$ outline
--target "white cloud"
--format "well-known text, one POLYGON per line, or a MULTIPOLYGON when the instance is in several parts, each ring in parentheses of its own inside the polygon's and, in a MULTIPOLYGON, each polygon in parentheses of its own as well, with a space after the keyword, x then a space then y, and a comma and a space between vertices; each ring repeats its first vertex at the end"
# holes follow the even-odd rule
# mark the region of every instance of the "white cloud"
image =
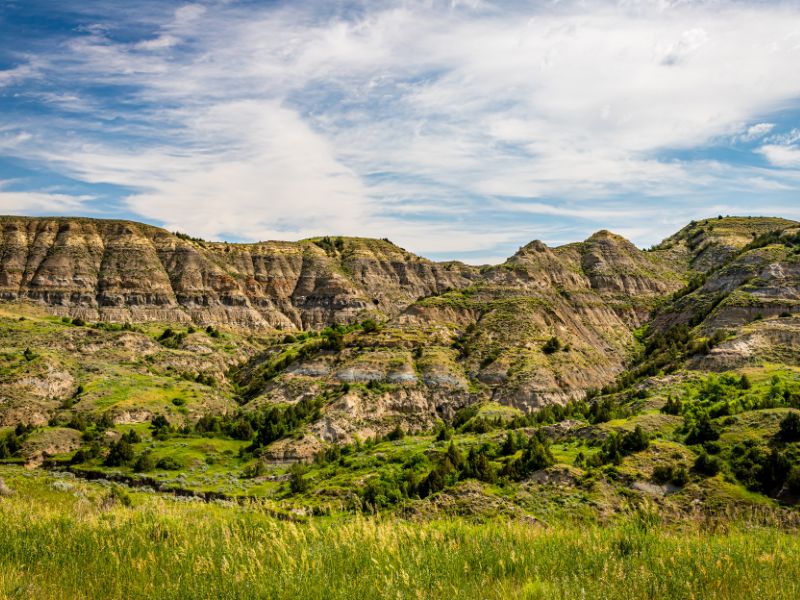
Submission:
POLYGON ((343 233, 359 230, 359 222, 367 218, 369 213, 363 186, 351 171, 336 161, 329 143, 310 129, 295 112, 274 102, 241 101, 215 105, 202 112, 192 112, 190 148, 157 147, 123 153, 105 145, 78 145, 67 153, 59 151, 47 155, 48 160, 73 176, 92 183, 108 182, 143 190, 127 198, 128 206, 140 215, 166 223, 170 226, 212 237, 232 233, 251 239, 307 237, 333 231, 343 233))
POLYGON ((36 66, 29 63, 25 63, 10 69, 0 70, 0 88, 2 88, 25 80, 34 77, 38 76, 38 71, 36 66))
POLYGON ((92 198, 87 196, 78 196, 41 192, 25 192, 3 191, 0 184, 0 214, 26 213, 31 214, 69 214, 78 215, 87 211, 86 204, 92 198))
POLYGON ((106 116, 101 106, 85 113, 105 117, 98 130, 64 126, 70 136, 44 136, 48 124, 14 151, 86 181, 119 184, 136 190, 126 202, 144 217, 208 237, 235 234, 245 238, 296 237, 327 232, 390 237, 412 249, 425 252, 493 246, 531 237, 511 216, 530 214, 605 222, 633 213, 631 204, 608 204, 609 199, 638 194, 643 200, 625 224, 629 231, 652 231, 652 216, 664 210, 664 198, 698 197, 712 190, 784 190, 798 187, 789 172, 742 167, 735 170, 709 160, 664 160, 663 152, 700 146, 716 139, 763 140, 760 150, 774 166, 798 167, 791 142, 772 139, 773 124, 761 120, 800 96, 798 25, 800 13, 793 5, 641 1, 585 4, 567 2, 509 7, 480 2, 363 3, 355 21, 314 11, 320 4, 291 3, 277 9, 227 3, 183 6, 144 42, 115 42, 104 28, 95 28, 68 44, 66 56, 47 57, 67 85, 102 82, 134 88, 127 102, 147 104, 139 113, 106 116), (136 133, 136 141, 106 134, 113 133, 136 133), (180 55, 171 50, 184 40, 180 55))
POLYGON ((772 123, 758 123, 748 127, 743 134, 738 136, 739 141, 750 142, 763 137, 771 132, 776 125, 772 123))
POLYGON ((197 4, 187 4, 175 10, 175 19, 176 23, 180 24, 192 21, 199 18, 206 12, 206 8, 204 6, 197 4))
POLYGON ((786 167, 795 168, 800 167, 800 147, 782 145, 768 144, 760 147, 757 151, 764 155, 769 162, 774 165, 780 167, 786 167))
POLYGON ((159 50, 170 48, 180 43, 180 39, 172 35, 161 35, 157 37, 139 42, 134 45, 135 48, 146 51, 159 50))

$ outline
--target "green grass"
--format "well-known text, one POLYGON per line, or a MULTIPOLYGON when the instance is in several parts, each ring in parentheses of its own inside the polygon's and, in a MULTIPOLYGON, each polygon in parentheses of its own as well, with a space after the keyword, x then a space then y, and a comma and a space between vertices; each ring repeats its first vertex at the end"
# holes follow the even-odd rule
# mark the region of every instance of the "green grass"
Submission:
POLYGON ((266 515, 257 504, 243 507, 177 502, 153 494, 133 493, 133 506, 108 505, 109 486, 62 480, 0 466, 0 472, 17 494, 0 500, 0 597, 47 599, 210 598, 341 599, 402 598, 564 598, 675 598, 786 599, 800 596, 800 539, 793 533, 771 528, 733 526, 710 532, 693 523, 677 530, 664 524, 650 511, 635 512, 609 527, 561 524, 548 528, 520 521, 498 520, 478 525, 457 518, 416 523, 394 519, 358 518, 287 523, 266 515))

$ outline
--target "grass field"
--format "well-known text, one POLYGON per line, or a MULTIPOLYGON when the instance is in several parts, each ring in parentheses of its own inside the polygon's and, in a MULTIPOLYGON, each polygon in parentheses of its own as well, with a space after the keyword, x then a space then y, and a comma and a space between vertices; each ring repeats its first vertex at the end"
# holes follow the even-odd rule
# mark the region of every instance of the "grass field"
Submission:
POLYGON ((565 523, 549 526, 507 519, 476 523, 460 519, 419 522, 361 517, 286 522, 270 517, 256 505, 242 507, 179 501, 154 494, 119 492, 115 501, 112 487, 0 466, 0 475, 16 493, 0 499, 0 598, 52 599, 215 598, 398 598, 567 598, 698 598, 800 598, 800 541, 796 533, 741 524, 705 531, 696 523, 673 528, 648 511, 635 512, 608 526, 565 523))

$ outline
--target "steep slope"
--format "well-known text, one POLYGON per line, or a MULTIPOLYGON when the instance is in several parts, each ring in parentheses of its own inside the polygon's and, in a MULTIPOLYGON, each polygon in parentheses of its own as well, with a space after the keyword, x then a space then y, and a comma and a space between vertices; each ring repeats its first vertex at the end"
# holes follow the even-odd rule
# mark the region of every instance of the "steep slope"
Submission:
POLYGON ((704 273, 719 267, 759 236, 797 226, 797 222, 781 218, 769 217, 719 217, 692 222, 654 248, 658 252, 667 255, 672 263, 683 270, 704 273))
POLYGON ((347 238, 325 238, 293 243, 226 244, 210 243, 178 236, 158 228, 133 222, 67 218, 0 217, 0 298, 31 300, 51 308, 53 312, 87 319, 120 322, 190 322, 254 328, 317 328, 333 322, 351 322, 367 312, 393 316, 417 297, 468 285, 476 269, 457 263, 438 264, 412 255, 386 241, 347 238))
POLYGON ((634 354, 633 330, 643 322, 661 297, 683 286, 682 276, 668 268, 657 254, 641 252, 623 238, 602 231, 585 242, 551 250, 540 241, 527 244, 501 266, 485 268, 472 286, 420 299, 375 332, 355 331, 343 333, 340 350, 332 351, 310 340, 289 341, 286 347, 255 360, 263 365, 241 370, 238 383, 255 394, 255 405, 294 401, 346 385, 347 392, 323 412, 323 419, 312 430, 321 441, 344 440, 384 433, 398 422, 414 430, 431 428, 439 418, 450 418, 461 407, 491 401, 528 412, 551 403, 565 403, 613 381, 634 354))

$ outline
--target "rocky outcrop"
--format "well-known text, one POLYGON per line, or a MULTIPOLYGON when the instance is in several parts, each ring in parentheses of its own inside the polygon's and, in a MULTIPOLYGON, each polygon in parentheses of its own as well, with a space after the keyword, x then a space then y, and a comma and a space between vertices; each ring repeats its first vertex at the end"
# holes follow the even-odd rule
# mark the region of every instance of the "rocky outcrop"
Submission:
POLYGON ((177 235, 155 227, 132 222, 68 218, 1 217, 0 222, 0 299, 36 301, 57 313, 92 320, 142 322, 151 321, 227 325, 250 328, 317 328, 333 322, 350 322, 366 314, 395 315, 418 297, 466 286, 478 271, 460 263, 435 263, 413 255, 384 240, 344 238, 250 244, 208 243, 177 235))
POLYGON ((691 363, 706 369, 768 357, 767 348, 795 353, 794 324, 784 316, 800 304, 798 255, 792 246, 781 243, 750 247, 758 236, 778 228, 789 231, 798 224, 780 219, 712 219, 691 225, 648 252, 617 235, 602 230, 585 241, 552 248, 539 241, 530 242, 502 264, 479 269, 458 263, 437 263, 415 256, 386 240, 328 237, 296 242, 210 243, 133 222, 83 219, 0 217, 0 296, 8 300, 33 302, 52 313, 115 322, 169 322, 184 332, 179 344, 168 349, 156 339, 160 332, 117 332, 100 335, 94 329, 66 327, 58 339, 46 339, 32 326, 8 323, 9 375, 0 385, 0 423, 45 422, 71 403, 79 383, 92 382, 69 410, 97 409, 111 392, 78 362, 59 359, 59 352, 80 355, 96 369, 112 363, 117 400, 111 416, 118 422, 138 422, 163 409, 177 421, 194 420, 209 410, 232 410, 239 402, 252 411, 268 404, 289 404, 338 390, 309 434, 309 445, 385 433, 398 422, 412 428, 427 428, 470 403, 492 401, 526 411, 583 397, 587 390, 609 384, 629 365, 637 347, 633 330, 647 323, 664 330, 681 323, 697 327, 697 336, 728 329, 739 334, 691 363), (378 331, 349 327, 335 345, 315 332, 287 337, 276 329, 319 330, 329 324, 358 322, 371 315, 381 322, 378 331), (28 362, 13 338, 22 332, 53 351, 28 362), (227 325, 230 340, 215 340, 203 331, 189 332, 189 323, 227 325), (753 322, 774 317, 783 321, 781 327, 756 327, 753 322), (688 277, 703 275, 691 289, 683 289, 688 277), (544 347, 552 337, 559 341, 555 348, 544 347))

